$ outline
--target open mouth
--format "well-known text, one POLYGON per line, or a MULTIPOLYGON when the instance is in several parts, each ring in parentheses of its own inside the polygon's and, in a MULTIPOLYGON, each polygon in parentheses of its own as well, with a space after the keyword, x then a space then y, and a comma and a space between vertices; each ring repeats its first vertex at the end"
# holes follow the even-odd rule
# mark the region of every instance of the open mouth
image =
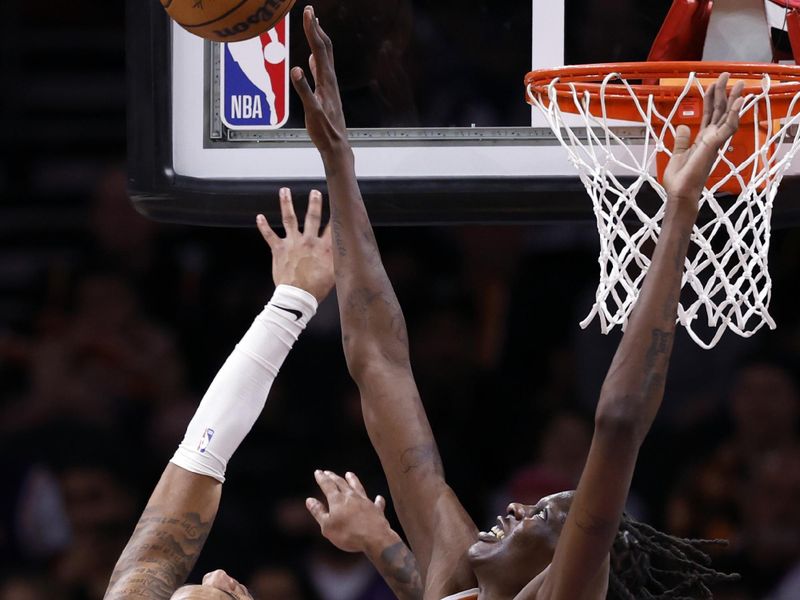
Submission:
POLYGON ((490 543, 497 543, 503 540, 506 534, 503 522, 501 517, 498 517, 498 525, 493 526, 489 531, 481 531, 479 534, 478 539, 483 542, 490 543))

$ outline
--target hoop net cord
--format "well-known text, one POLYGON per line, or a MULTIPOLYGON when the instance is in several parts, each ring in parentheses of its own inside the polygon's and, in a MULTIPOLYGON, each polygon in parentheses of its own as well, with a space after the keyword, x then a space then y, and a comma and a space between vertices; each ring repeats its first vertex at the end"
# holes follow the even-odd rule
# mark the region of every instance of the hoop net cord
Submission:
MULTIPOLYGON (((650 264, 649 256, 660 234, 668 194, 654 174, 657 154, 664 152, 671 157, 672 149, 665 146, 668 132, 674 140, 677 126, 672 123, 682 101, 696 88, 704 95, 703 83, 691 72, 682 93, 669 113, 663 115, 653 97, 639 98, 632 86, 617 73, 608 73, 600 87, 600 115, 590 114, 590 92, 581 92, 569 83, 575 111, 582 121, 581 125, 568 126, 558 100, 555 78, 547 88, 546 100, 528 87, 529 101, 542 112, 560 143, 564 146, 592 201, 600 238, 600 279, 593 308, 580 324, 584 329, 597 316, 603 334, 620 325, 624 330, 650 264), (621 82, 630 95, 646 131, 642 146, 630 147, 612 129, 605 102, 607 85, 621 82), (655 214, 647 214, 637 203, 637 195, 647 182, 662 199, 655 214)), ((731 171, 702 192, 700 210, 711 214, 710 219, 694 226, 682 281, 682 297, 678 309, 678 322, 700 346, 708 350, 716 345, 726 329, 748 338, 767 324, 773 330, 776 324, 770 315, 771 280, 768 269, 772 207, 780 183, 799 149, 800 93, 792 101, 786 118, 774 123, 770 103, 771 79, 765 75, 761 81, 761 92, 747 96, 740 114, 752 113, 756 152, 741 164, 734 164, 726 157, 730 141, 720 150, 713 169, 725 162, 731 171), (716 196, 718 189, 737 180, 743 191, 738 195, 716 196), (700 316, 704 316, 708 328, 698 326, 700 316)))

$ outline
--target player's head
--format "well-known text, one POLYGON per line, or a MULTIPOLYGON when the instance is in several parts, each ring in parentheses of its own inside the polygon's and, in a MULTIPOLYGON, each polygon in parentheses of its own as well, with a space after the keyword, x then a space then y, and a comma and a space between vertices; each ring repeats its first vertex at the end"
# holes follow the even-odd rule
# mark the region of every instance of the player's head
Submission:
POLYGON ((491 582, 495 585, 500 582, 512 593, 516 593, 547 567, 552 560, 555 549, 572 502, 574 493, 570 491, 544 497, 534 505, 509 504, 506 517, 498 517, 498 523, 491 531, 481 534, 479 541, 470 548, 469 557, 479 581, 491 582))
MULTIPOLYGON (((608 599, 613 600, 640 597, 665 598, 684 597, 711 598, 706 592, 710 583, 734 580, 739 577, 719 572, 709 567, 711 560, 701 547, 708 544, 725 544, 719 540, 688 540, 668 535, 624 515, 611 551, 608 599), (659 595, 665 590, 679 595, 659 595)), ((479 541, 470 548, 469 555, 472 566, 479 581, 511 594, 518 593, 550 564, 572 503, 574 492, 570 491, 544 497, 534 505, 510 504, 507 517, 498 517, 498 524, 492 531, 481 535, 479 541)))
POLYGON ((203 585, 186 585, 175 591, 169 600, 253 600, 246 588, 237 581, 229 576, 223 570, 217 570, 206 575, 203 579, 203 585))

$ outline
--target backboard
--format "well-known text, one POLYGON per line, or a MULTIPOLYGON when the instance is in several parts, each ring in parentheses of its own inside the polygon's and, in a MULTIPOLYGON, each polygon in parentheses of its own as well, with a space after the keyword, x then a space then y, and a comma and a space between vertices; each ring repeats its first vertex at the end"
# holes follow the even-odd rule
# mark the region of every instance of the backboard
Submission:
MULTIPOLYGON (((672 2, 666 0, 513 0, 500 5, 489 0, 476 0, 468 4, 446 0, 352 0, 348 2, 310 1, 333 40, 344 105, 356 156, 358 173, 372 218, 381 224, 491 222, 593 218, 588 198, 564 152, 540 116, 525 103, 523 77, 534 68, 583 63, 645 61, 672 2)), ((299 192, 324 185, 322 165, 303 128, 302 108, 288 85, 288 66, 305 65, 308 53, 300 21, 301 2, 290 15, 287 23, 241 49, 208 43, 171 24, 157 0, 128 0, 130 190, 137 209, 155 219, 213 225, 250 225, 256 211, 275 216, 277 188, 287 185, 299 192)), ((777 221, 800 220, 797 179, 789 176, 774 207, 777 221)), ((785 34, 785 9, 764 0, 775 46, 788 45, 785 34)), ((634 146, 642 131, 633 123, 620 123, 618 134, 634 146)), ((800 174, 800 164, 790 174, 800 174)))

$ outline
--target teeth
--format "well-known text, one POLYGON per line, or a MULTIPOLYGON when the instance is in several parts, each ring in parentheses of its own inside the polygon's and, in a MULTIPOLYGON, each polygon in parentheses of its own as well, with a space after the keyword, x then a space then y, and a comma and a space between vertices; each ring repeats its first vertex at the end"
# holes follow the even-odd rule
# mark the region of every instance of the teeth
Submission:
POLYGON ((483 531, 479 533, 479 540, 488 543, 497 543, 499 540, 493 532, 483 532, 483 531))
POLYGON ((495 536, 499 541, 505 537, 505 533, 501 528, 497 526, 492 526, 491 531, 495 536))

